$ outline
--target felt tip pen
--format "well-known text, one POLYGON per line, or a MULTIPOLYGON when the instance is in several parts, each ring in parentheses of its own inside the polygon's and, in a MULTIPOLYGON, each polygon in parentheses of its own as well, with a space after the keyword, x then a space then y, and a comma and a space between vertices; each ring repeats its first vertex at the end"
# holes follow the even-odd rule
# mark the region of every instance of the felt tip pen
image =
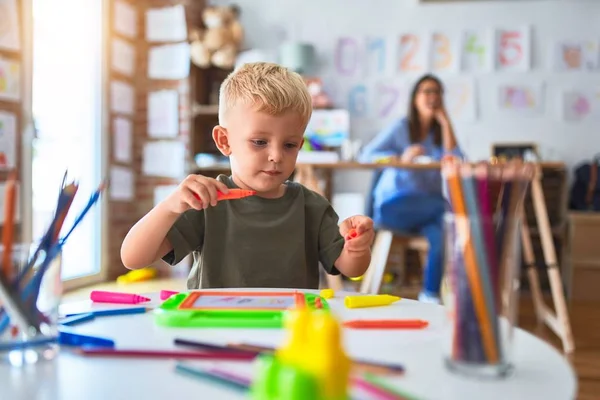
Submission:
POLYGON ((351 296, 345 296, 344 303, 347 308, 359 308, 368 307, 385 306, 401 300, 401 297, 383 294, 384 295, 373 295, 351 296))
POLYGON ((135 304, 143 302, 150 301, 151 299, 146 297, 135 294, 129 293, 114 292, 94 290, 90 295, 90 299, 95 302, 113 303, 122 304, 135 304))
POLYGON ((115 345, 114 341, 110 339, 85 335, 79 334, 65 330, 60 330, 58 340, 61 345, 74 346, 86 346, 113 348, 115 345))
POLYGON ((407 319, 405 320, 354 320, 343 322, 343 326, 345 327, 357 329, 422 329, 428 326, 429 324, 426 320, 412 319, 407 319))
MULTIPOLYGON (((241 199, 247 197, 256 195, 257 192, 253 190, 239 189, 229 189, 228 193, 222 193, 221 191, 217 191, 217 201, 226 200, 230 200, 241 199)), ((194 197, 200 201, 200 196, 196 193, 194 193, 194 197)))

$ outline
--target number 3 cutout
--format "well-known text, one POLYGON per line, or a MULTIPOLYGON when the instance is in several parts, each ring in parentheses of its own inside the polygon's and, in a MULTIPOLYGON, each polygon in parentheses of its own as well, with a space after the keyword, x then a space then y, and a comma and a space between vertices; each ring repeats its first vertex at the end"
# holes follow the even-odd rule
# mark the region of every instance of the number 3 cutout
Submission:
POLYGON ((421 70, 421 66, 417 64, 413 64, 413 59, 416 55, 419 49, 420 45, 420 38, 412 34, 409 34, 401 36, 400 41, 400 47, 402 54, 400 62, 400 71, 417 71, 421 70))
POLYGON ((501 64, 507 66, 517 64, 519 63, 523 55, 523 50, 520 41, 522 35, 518 32, 503 32, 501 36, 500 45, 500 60, 501 64))
POLYGON ((434 48, 437 55, 435 60, 434 67, 437 70, 443 70, 449 68, 451 65, 453 57, 451 52, 449 39, 446 35, 442 34, 434 34, 433 37, 434 48))

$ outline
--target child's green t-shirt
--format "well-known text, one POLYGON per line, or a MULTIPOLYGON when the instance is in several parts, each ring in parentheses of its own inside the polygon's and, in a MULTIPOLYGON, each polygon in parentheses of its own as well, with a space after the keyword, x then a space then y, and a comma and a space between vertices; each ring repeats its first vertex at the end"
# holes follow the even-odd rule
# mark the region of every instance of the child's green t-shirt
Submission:
MULTIPOLYGON (((179 217, 166 235, 174 249, 162 258, 173 266, 193 252, 193 265, 187 281, 187 289, 237 287, 290 288, 317 289, 319 284, 319 261, 328 274, 339 274, 334 265, 344 246, 344 239, 339 232, 338 216, 325 198, 297 183, 287 181, 285 195, 276 199, 269 199, 253 196, 237 200, 220 201, 217 206, 201 210, 188 210, 179 217)), ((230 176, 220 175, 217 179, 231 188, 237 187, 230 176)))

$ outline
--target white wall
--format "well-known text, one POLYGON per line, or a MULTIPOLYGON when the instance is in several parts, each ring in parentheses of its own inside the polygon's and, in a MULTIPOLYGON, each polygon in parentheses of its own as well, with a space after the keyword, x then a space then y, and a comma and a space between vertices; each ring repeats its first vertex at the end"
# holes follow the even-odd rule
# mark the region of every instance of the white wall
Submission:
MULTIPOLYGON (((349 35, 359 38, 371 35, 390 37, 407 32, 429 32, 434 29, 451 33, 470 28, 504 27, 511 28, 527 24, 532 27, 532 70, 524 73, 493 72, 474 75, 478 91, 478 120, 472 123, 454 122, 459 142, 471 160, 489 157, 491 143, 503 141, 529 141, 538 143, 543 156, 548 159, 564 161, 571 165, 600 151, 600 133, 593 122, 568 123, 561 120, 559 97, 560 88, 572 86, 600 86, 600 70, 593 73, 556 73, 550 63, 552 46, 557 39, 600 39, 600 0, 531 0, 473 1, 444 4, 418 4, 418 0, 235 0, 241 8, 241 19, 246 31, 246 47, 274 49, 286 36, 314 43, 317 47, 319 62, 318 74, 329 80, 335 100, 343 101, 338 92, 352 83, 335 76, 332 69, 334 44, 340 36, 349 35), (545 82, 545 102, 543 115, 534 117, 516 117, 499 113, 496 106, 498 83, 524 82, 545 82)), ((353 120, 352 136, 366 141, 388 122, 371 118, 353 120)), ((339 181, 343 189, 351 189, 346 184, 347 178, 339 181)), ((233 1, 213 0, 213 4, 229 4, 233 1)), ((405 111, 403 107, 397 110, 396 116, 402 116, 405 111)), ((469 76, 462 71, 454 76, 469 76)))

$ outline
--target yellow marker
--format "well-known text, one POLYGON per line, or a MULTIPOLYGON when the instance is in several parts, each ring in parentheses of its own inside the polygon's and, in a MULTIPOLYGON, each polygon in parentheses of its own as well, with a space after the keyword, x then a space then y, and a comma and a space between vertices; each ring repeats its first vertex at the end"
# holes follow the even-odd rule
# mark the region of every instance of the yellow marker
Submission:
POLYGON ((391 304, 397 301, 401 300, 401 297, 383 294, 384 295, 376 295, 354 296, 346 296, 344 301, 346 308, 357 308, 370 307, 383 306, 391 304))
POLYGON ((334 297, 335 294, 333 289, 324 289, 320 291, 320 296, 326 299, 330 299, 334 297))

